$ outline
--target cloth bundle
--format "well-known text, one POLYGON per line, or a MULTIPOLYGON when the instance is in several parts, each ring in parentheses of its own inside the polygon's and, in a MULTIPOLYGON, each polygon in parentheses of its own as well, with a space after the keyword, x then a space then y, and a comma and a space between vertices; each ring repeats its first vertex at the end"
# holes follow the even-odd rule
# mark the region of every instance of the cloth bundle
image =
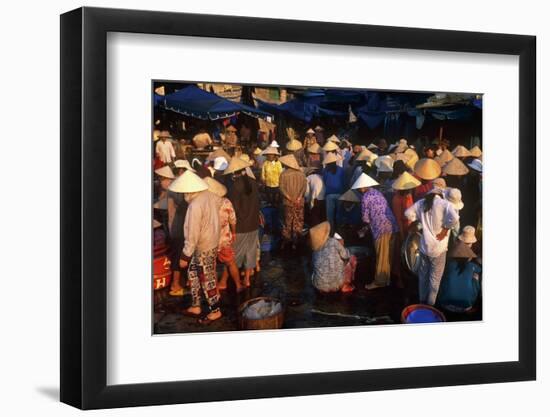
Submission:
POLYGON ((266 301, 262 299, 246 307, 243 313, 243 316, 248 319, 261 319, 274 316, 282 311, 282 303, 275 301, 266 301))

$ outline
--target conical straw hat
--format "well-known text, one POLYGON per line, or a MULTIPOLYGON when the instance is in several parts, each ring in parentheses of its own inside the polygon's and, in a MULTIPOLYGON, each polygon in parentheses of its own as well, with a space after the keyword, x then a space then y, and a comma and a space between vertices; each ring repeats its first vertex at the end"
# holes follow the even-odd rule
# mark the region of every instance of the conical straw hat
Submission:
POLYGON ((286 149, 290 151, 296 151, 302 148, 302 146, 301 142, 295 139, 291 139, 286 145, 286 149))
POLYGON ((338 145, 334 142, 332 141, 327 141, 323 147, 321 148, 325 151, 333 151, 339 149, 338 145))
POLYGON ((476 229, 472 226, 466 225, 462 230, 462 231, 458 237, 458 239, 465 243, 470 244, 477 242, 477 238, 475 236, 476 229))
POLYGON ((228 164, 228 160, 225 158, 221 156, 215 158, 213 168, 217 171, 223 171, 227 168, 228 164))
POLYGON ((232 157, 230 161, 228 166, 222 174, 226 175, 248 168, 246 167, 250 167, 250 163, 247 162, 243 160, 239 157, 232 157))
POLYGON ((368 144, 367 149, 372 150, 378 149, 378 146, 373 143, 369 144, 369 146, 368 144))
POLYGON ((325 165, 336 162, 340 161, 341 158, 336 154, 331 152, 332 153, 327 153, 323 160, 323 165, 325 165))
POLYGON ((464 204, 462 200, 462 194, 460 190, 456 188, 446 188, 445 191, 444 195, 446 200, 450 202, 454 207, 457 210, 461 210, 464 206, 464 204))
POLYGON ((253 173, 252 169, 250 167, 246 167, 248 168, 245 168, 246 175, 252 179, 256 180, 256 178, 254 174, 253 173))
POLYGON ((444 174, 450 175, 454 175, 459 176, 466 175, 469 171, 469 170, 463 162, 457 158, 454 158, 450 161, 444 166, 442 170, 444 174))
POLYGON ((236 132, 238 130, 232 125, 230 125, 224 130, 232 132, 236 132))
POLYGON ((392 187, 395 190, 408 190, 413 189, 421 185, 421 182, 409 173, 408 172, 404 172, 393 182, 392 187))
POLYGON ((162 223, 158 221, 155 219, 153 219, 153 228, 158 228, 162 226, 162 223))
POLYGON ((279 152, 277 148, 269 146, 262 152, 262 155, 279 155, 279 152))
POLYGON ((239 156, 239 158, 246 162, 250 162, 250 158, 248 154, 244 153, 239 156))
POLYGON ((218 157, 224 157, 228 162, 231 158, 231 156, 225 151, 221 148, 218 148, 209 154, 207 158, 207 161, 213 161, 218 157))
POLYGON ((212 192, 220 197, 224 197, 227 193, 227 189, 223 184, 211 177, 205 177, 203 180, 207 183, 208 187, 208 190, 212 192))
POLYGON ((273 148, 278 148, 280 147, 277 141, 275 140, 273 140, 269 146, 273 148))
POLYGON ((374 162, 379 172, 393 172, 393 165, 394 161, 391 156, 387 155, 383 155, 385 156, 378 157, 374 162))
POLYGON ((469 167, 474 170, 478 172, 483 172, 483 164, 481 160, 479 159, 475 159, 468 163, 468 165, 469 167))
POLYGON ((354 183, 351 188, 352 190, 362 188, 366 188, 375 186, 379 185, 379 183, 365 173, 362 173, 357 179, 354 183))
POLYGON ((458 241, 449 252, 448 256, 451 258, 476 258, 477 256, 470 247, 463 242, 459 241, 458 241))
POLYGON ((330 232, 330 223, 326 221, 321 223, 320 223, 313 227, 309 231, 312 250, 316 251, 322 248, 328 239, 330 232))
POLYGON ((260 155, 262 152, 262 150, 258 147, 256 147, 253 152, 253 155, 260 155))
POLYGON ((288 167, 293 169, 300 170, 300 167, 294 155, 292 154, 291 154, 283 156, 279 158, 279 160, 282 164, 288 167))
POLYGON ((321 148, 319 144, 317 143, 315 143, 313 144, 307 148, 307 152, 314 154, 320 154, 321 150, 321 148))
POLYGON ((471 156, 471 154, 469 150, 463 146, 462 145, 458 145, 452 152, 455 157, 467 157, 471 156))
POLYGON ((177 160, 174 162, 174 166, 177 168, 184 168, 191 171, 196 172, 191 166, 188 160, 183 160, 179 159, 181 160, 177 160))
POLYGON ((165 178, 174 179, 175 177, 172 170, 168 165, 164 166, 155 170, 155 173, 160 176, 165 178))
POLYGON ((453 154, 448 150, 446 148, 442 153, 434 158, 435 161, 442 167, 448 162, 454 158, 453 154))
POLYGON ((328 141, 333 142, 337 144, 339 144, 341 142, 339 138, 335 135, 331 135, 328 139, 328 141))
POLYGON ((478 158, 482 156, 482 152, 480 148, 477 145, 470 149, 470 153, 472 157, 478 158))
POLYGON ((440 176, 441 172, 441 167, 437 162, 432 159, 426 158, 422 158, 415 164, 414 171, 416 175, 422 179, 427 180, 432 180, 440 176))
POLYGON ((169 185, 169 190, 174 192, 181 193, 190 193, 203 191, 208 189, 208 184, 196 174, 189 170, 184 172, 181 176, 174 180, 170 186, 169 185))
POLYGON ((315 134, 315 131, 313 129, 309 128, 306 132, 308 134, 315 134))
POLYGON ((160 132, 158 136, 160 138, 172 138, 172 136, 170 132, 166 130, 164 130, 160 132))
POLYGON ((355 159, 357 161, 366 161, 370 160, 371 155, 373 155, 373 154, 370 150, 366 149, 363 149, 357 156, 355 159))
POLYGON ((351 189, 350 189, 339 197, 339 200, 344 201, 359 203, 361 200, 357 194, 358 193, 351 189))
POLYGON ((405 163, 406 164, 410 158, 410 156, 404 153, 394 153, 390 155, 394 161, 401 161, 405 163))

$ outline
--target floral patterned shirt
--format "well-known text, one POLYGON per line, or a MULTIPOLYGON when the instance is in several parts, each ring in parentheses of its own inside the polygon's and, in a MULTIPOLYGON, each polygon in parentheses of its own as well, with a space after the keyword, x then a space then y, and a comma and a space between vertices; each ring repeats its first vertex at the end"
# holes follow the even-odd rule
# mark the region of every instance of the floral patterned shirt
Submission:
POLYGON ((395 233, 399 231, 396 219, 386 199, 382 193, 376 189, 370 187, 364 194, 362 198, 361 209, 363 222, 369 224, 375 242, 381 235, 389 233, 395 233))
POLYGON ((313 267, 311 280, 314 287, 321 291, 329 292, 341 290, 344 280, 344 269, 351 256, 350 251, 334 238, 329 237, 324 245, 318 250, 312 252, 312 261, 313 267))
POLYGON ((220 236, 218 248, 220 249, 224 247, 231 246, 232 242, 232 234, 230 225, 235 225, 237 221, 235 212, 232 204, 230 200, 226 198, 222 198, 222 204, 220 208, 219 216, 220 224, 220 236))

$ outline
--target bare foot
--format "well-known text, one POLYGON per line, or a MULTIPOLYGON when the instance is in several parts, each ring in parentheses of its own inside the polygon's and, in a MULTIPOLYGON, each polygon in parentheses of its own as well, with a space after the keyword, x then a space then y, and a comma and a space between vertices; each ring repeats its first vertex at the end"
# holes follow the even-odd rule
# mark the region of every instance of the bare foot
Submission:
POLYGON ((202 311, 200 306, 195 306, 197 307, 192 306, 187 309, 183 310, 183 314, 189 316, 198 316, 201 314, 201 310, 202 311))
POLYGON ((219 311, 209 313, 206 317, 210 320, 213 321, 218 319, 222 317, 222 315, 221 311, 217 310, 219 311))
POLYGON ((353 292, 355 288, 353 285, 344 285, 341 290, 342 293, 346 293, 353 292))

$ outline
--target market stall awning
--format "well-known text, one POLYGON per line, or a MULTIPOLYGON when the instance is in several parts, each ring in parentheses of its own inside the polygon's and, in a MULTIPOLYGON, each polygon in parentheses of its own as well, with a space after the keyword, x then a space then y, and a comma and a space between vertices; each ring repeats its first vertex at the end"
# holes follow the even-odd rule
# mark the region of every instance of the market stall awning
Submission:
POLYGON ((280 112, 309 123, 312 120, 317 117, 348 117, 349 114, 347 110, 338 110, 325 107, 326 101, 324 95, 317 95, 312 96, 296 98, 279 105, 264 102, 258 99, 255 99, 259 108, 267 111, 271 111, 275 113, 280 112))
POLYGON ((164 97, 164 101, 161 106, 169 110, 188 116, 205 120, 216 120, 231 117, 241 112, 252 117, 266 119, 273 118, 272 114, 241 103, 236 103, 204 90, 192 85, 164 97))

